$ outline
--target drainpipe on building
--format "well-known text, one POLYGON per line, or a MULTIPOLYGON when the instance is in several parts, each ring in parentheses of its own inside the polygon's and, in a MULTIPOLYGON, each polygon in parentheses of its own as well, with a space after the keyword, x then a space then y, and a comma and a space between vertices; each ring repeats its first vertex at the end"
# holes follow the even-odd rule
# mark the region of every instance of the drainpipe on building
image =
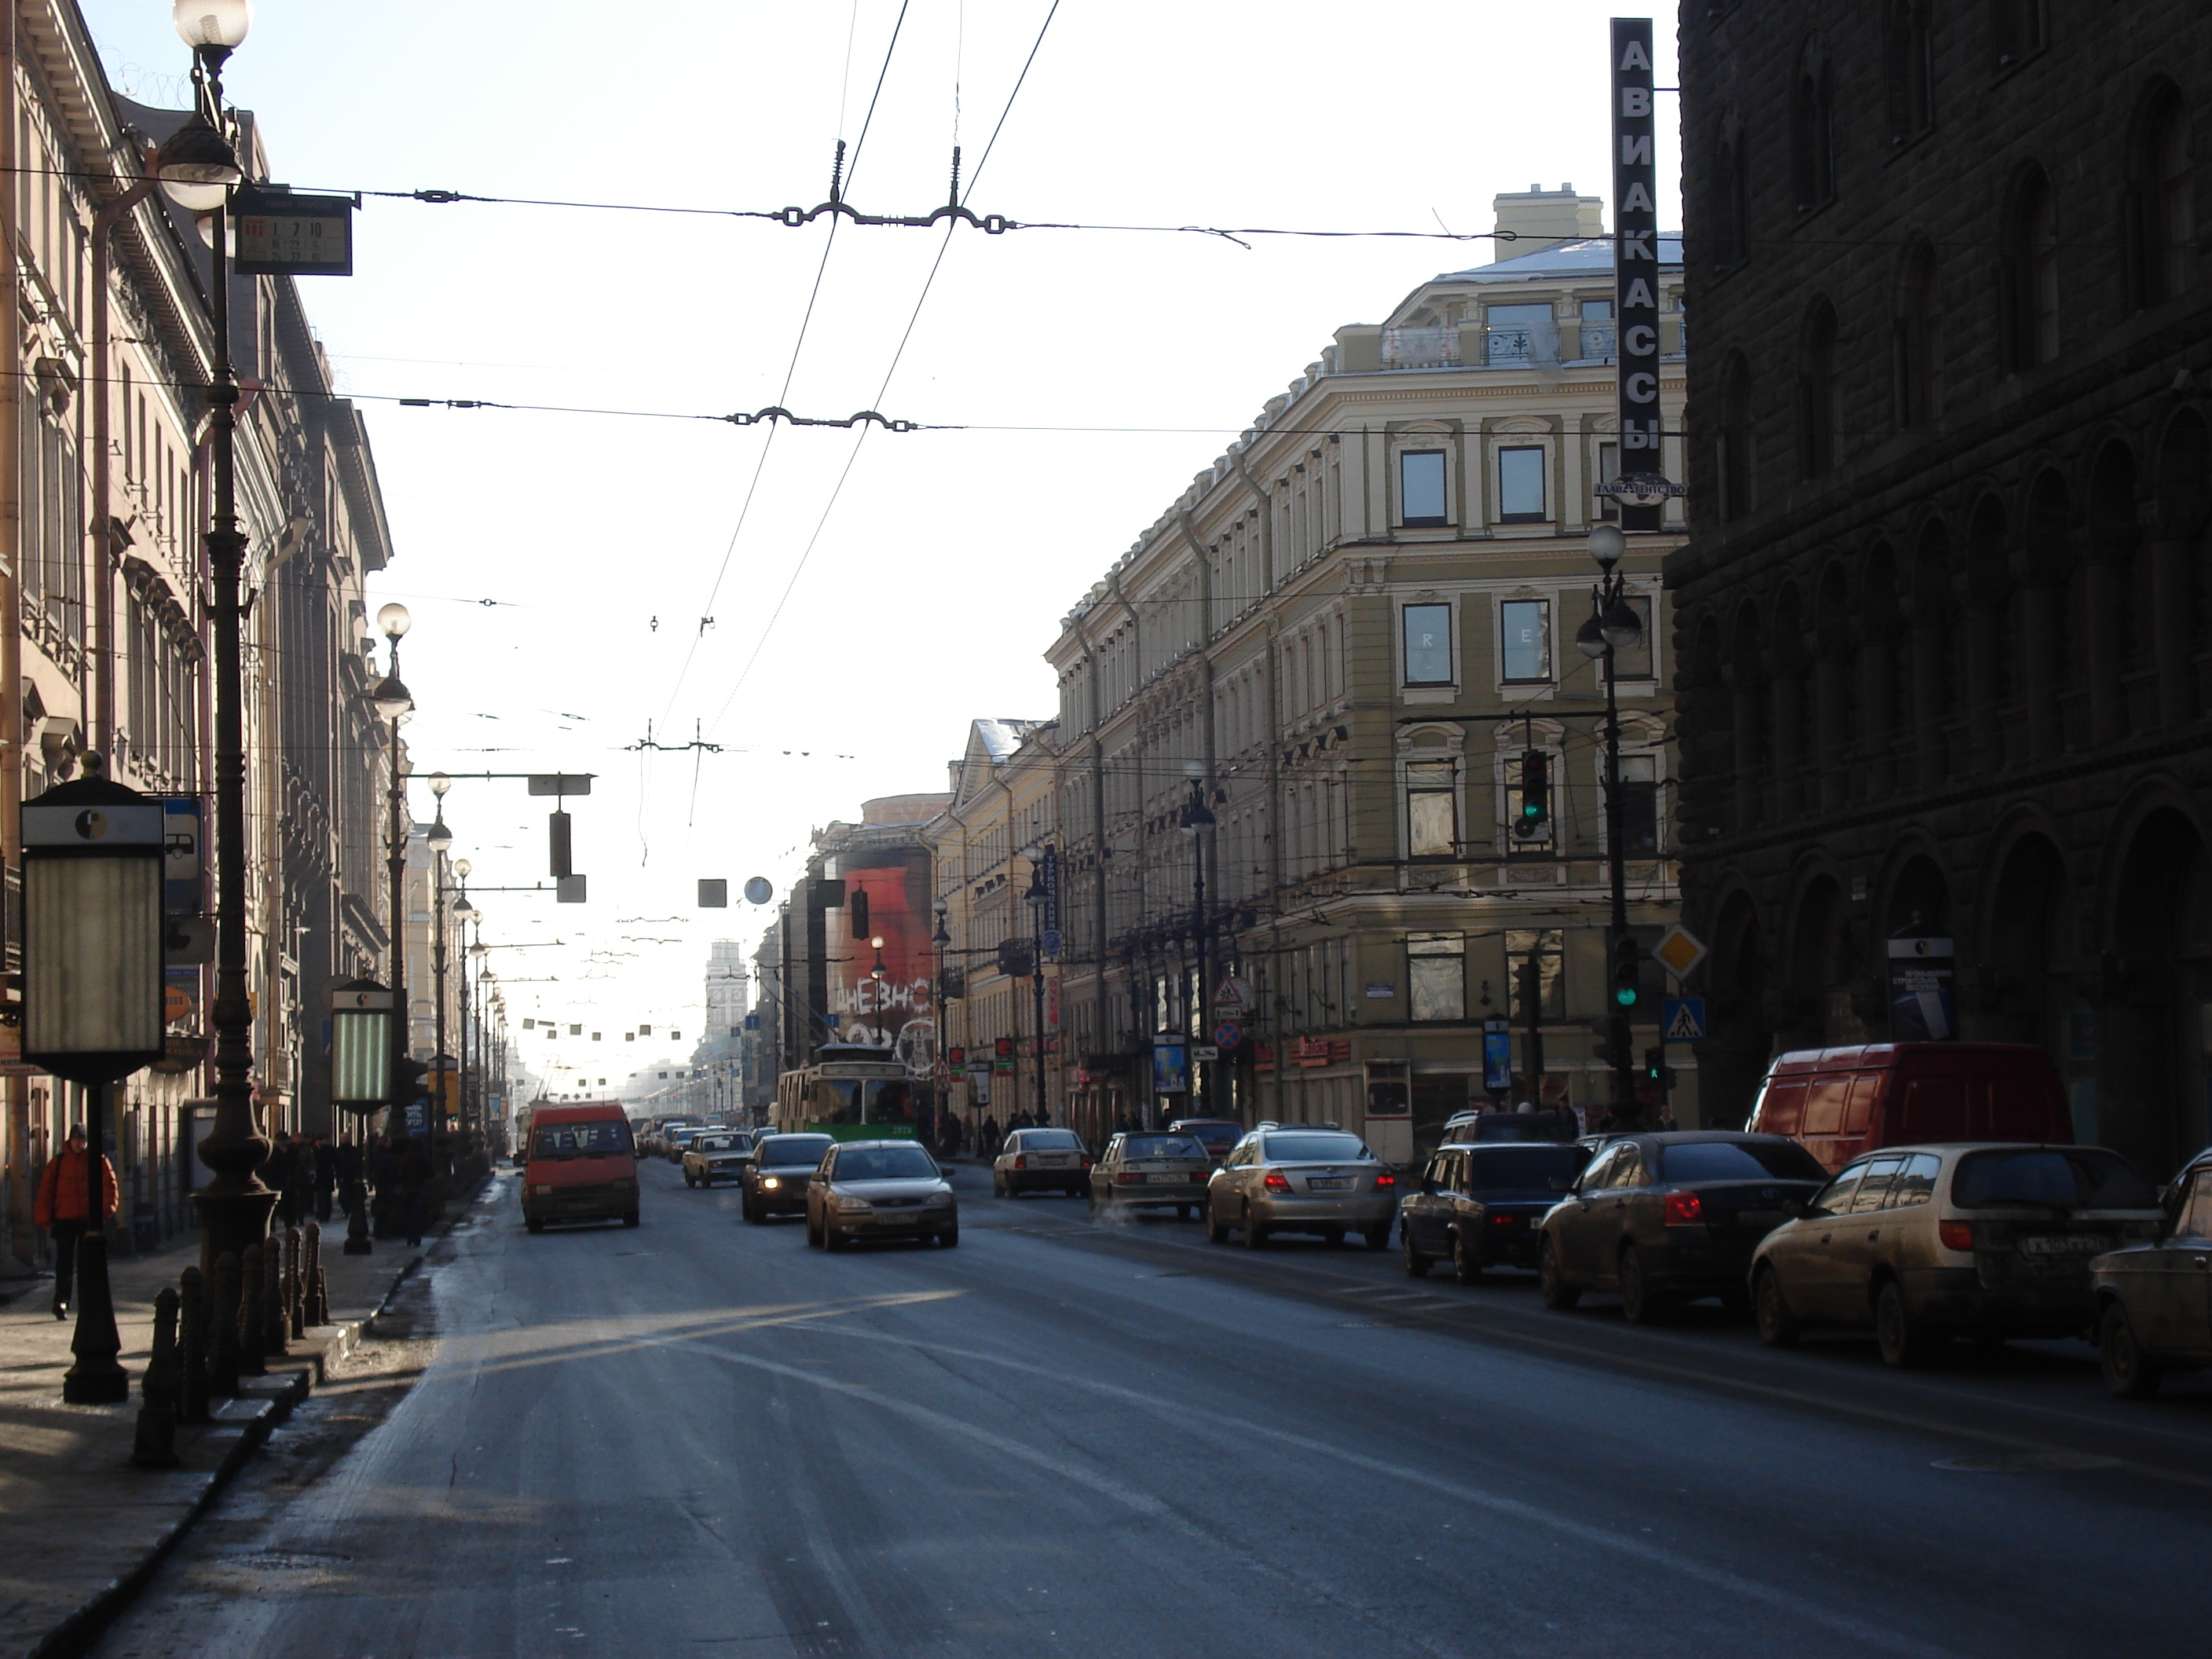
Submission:
MULTIPOLYGON (((21 550, 20 490, 21 394, 11 390, 10 404, 0 423, 0 708, 8 711, 0 746, 0 881, 20 876, 20 807, 22 798, 21 617, 20 588, 16 578, 21 550)), ((5 1126, 0 1150, 7 1174, 0 1192, 11 1259, 3 1265, 11 1276, 33 1259, 37 1246, 30 1233, 30 1131, 27 1079, 10 1076, 5 1079, 5 1126)), ((21 246, 17 217, 16 72, 18 8, 10 4, 0 35, 0 178, 12 182, 0 191, 0 245, 11 252, 21 246)), ((9 346, 16 373, 9 378, 11 387, 21 385, 21 353, 19 343, 9 346)), ((11 263, 9 291, 12 303, 19 287, 11 263)))

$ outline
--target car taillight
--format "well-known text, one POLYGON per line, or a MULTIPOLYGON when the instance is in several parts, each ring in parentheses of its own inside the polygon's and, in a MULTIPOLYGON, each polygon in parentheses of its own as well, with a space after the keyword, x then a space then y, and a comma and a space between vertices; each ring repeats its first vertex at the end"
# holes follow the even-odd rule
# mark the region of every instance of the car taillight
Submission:
POLYGON ((1142 1184, 1146 1178, 1142 1172, 1123 1172, 1116 1175, 1115 1179, 1117 1184, 1142 1184))
POLYGON ((1264 1176, 1263 1184, 1266 1188, 1272 1191, 1286 1192, 1290 1190, 1290 1184, 1286 1177, 1280 1173, 1271 1171, 1264 1176))
POLYGON ((1395 1188, 1397 1182, 1395 1174, 1383 1171, 1376 1176, 1375 1184, 1377 1189, 1395 1188))
POLYGON ((1086 1169, 1092 1167, 1092 1160, 1086 1156, 1080 1158, 1080 1167, 1086 1169))
POLYGON ((1026 1155, 1016 1155, 1013 1167, 1018 1170, 1024 1170, 1027 1166, 1026 1155))
POLYGON ((1944 1248, 1957 1251, 1971 1253, 1974 1248, 1973 1225, 1969 1221, 1943 1220, 1938 1223, 1939 1241, 1944 1248))
POLYGON ((1664 1199, 1662 1217, 1663 1224, 1668 1226, 1697 1224, 1702 1222, 1702 1200, 1695 1192, 1676 1191, 1668 1193, 1664 1199))
POLYGON ((1488 1218, 1488 1224, 1494 1227, 1508 1227, 1514 1224, 1515 1218, 1510 1214, 1499 1213, 1492 1213, 1488 1218))

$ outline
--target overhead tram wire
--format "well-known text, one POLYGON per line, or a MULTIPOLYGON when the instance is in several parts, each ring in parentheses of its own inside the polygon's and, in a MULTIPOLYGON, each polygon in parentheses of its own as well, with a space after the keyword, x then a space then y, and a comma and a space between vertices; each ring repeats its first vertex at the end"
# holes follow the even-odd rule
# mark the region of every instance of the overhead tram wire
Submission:
MULTIPOLYGON (((806 545, 734 684, 710 724, 717 731, 748 679, 808 563, 869 434, 869 428, 860 427, 854 445, 806 545)), ((972 192, 994 150, 1061 2, 1053 0, 1033 44, 963 192, 958 186, 959 149, 955 146, 953 193, 962 202, 972 192)), ((949 225, 874 400, 881 403, 899 366, 951 244, 952 223, 949 225)), ((696 779, 692 806, 696 811, 696 779)))
MULTIPOLYGON (((699 611, 700 620, 672 684, 661 718, 664 724, 670 716, 691 667, 759 488, 779 428, 773 426, 763 445, 707 597, 699 611)), ((843 139, 839 137, 831 186, 832 200, 838 200, 856 174, 911 0, 902 0, 848 165, 843 139)), ((780 405, 787 401, 823 283, 840 221, 832 218, 777 401, 780 405)), ((849 87, 849 64, 853 35, 848 32, 847 83, 849 87)), ((841 95, 840 127, 845 114, 841 95)), ((853 15, 856 27, 858 5, 855 0, 853 15)))

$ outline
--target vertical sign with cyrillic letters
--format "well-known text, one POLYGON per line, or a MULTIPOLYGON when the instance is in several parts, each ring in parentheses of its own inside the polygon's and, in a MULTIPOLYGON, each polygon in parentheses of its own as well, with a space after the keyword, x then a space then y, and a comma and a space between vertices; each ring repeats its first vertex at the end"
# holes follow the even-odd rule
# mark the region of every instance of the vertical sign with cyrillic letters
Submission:
MULTIPOLYGON (((1655 132, 1651 21, 1616 17, 1611 21, 1614 210, 1616 230, 1617 411, 1621 475, 1662 474, 1659 380, 1659 270, 1654 155, 1655 132)), ((1620 524, 1625 531, 1656 532, 1662 528, 1663 507, 1622 501, 1620 524)))

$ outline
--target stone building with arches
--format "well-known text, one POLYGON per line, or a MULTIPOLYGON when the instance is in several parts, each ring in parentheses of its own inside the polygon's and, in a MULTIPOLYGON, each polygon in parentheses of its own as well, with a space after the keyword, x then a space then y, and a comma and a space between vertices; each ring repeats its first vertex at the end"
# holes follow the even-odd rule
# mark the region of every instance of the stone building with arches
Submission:
POLYGON ((2175 4, 2114 9, 2046 0, 1942 10, 1908 0, 1821 14, 1725 0, 1682 9, 1686 272, 1699 309, 1699 354, 1690 368, 1690 474, 1697 532, 1667 565, 1675 609, 1685 892, 1691 924, 1708 939, 1711 1035, 1701 1057, 1707 1097, 1721 1118, 1746 1109, 1772 1053, 1896 1036, 1888 969, 1898 939, 1950 941, 1953 1036, 2045 1044, 2068 1079, 2078 1134, 2118 1147, 2160 1179, 2212 1136, 2212 909, 2207 896, 2212 781, 2212 270, 2203 249, 2212 111, 2212 14, 2175 4))

